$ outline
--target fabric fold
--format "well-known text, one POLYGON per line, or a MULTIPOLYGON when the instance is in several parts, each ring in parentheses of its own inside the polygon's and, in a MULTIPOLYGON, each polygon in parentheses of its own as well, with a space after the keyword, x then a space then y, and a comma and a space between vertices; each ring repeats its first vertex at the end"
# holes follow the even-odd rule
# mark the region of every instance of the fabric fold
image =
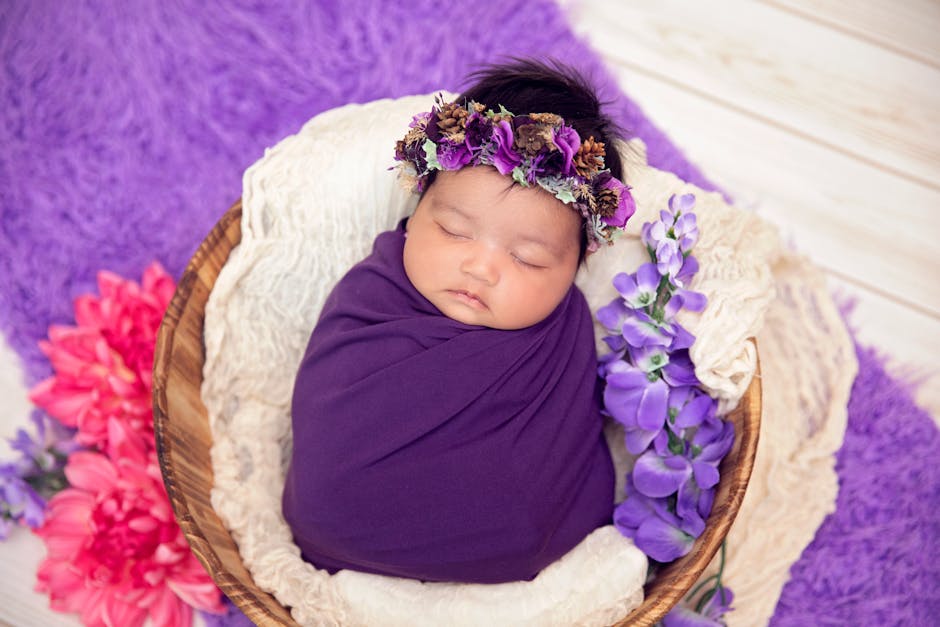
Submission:
POLYGON ((283 498, 284 514, 307 561, 329 570, 348 569, 427 580, 491 583, 531 579, 543 568, 569 551, 595 529, 610 523, 614 493, 613 466, 602 433, 591 314, 581 293, 574 285, 556 309, 543 321, 524 329, 508 331, 460 323, 444 316, 410 284, 402 263, 406 219, 396 229, 379 234, 371 254, 339 281, 326 301, 298 371, 292 402, 293 450, 283 498))

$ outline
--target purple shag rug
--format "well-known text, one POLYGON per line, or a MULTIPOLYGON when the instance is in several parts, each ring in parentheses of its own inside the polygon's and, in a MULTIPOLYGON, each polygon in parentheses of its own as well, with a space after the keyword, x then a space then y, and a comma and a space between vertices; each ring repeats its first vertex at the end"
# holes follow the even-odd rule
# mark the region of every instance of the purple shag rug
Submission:
MULTIPOLYGON (((342 104, 462 87, 462 77, 476 66, 508 55, 555 56, 592 74, 614 118, 647 142, 650 163, 706 188, 715 189, 617 86, 594 51, 574 36, 561 9, 548 0, 506 0, 496 3, 443 3, 426 0, 293 3, 184 1, 169 3, 6 1, 0 4, 0 327, 22 359, 30 383, 48 375, 50 366, 36 346, 51 323, 72 323, 72 297, 95 289, 95 274, 105 268, 135 279, 156 258, 176 277, 214 222, 241 193, 241 173, 269 147, 317 113, 342 104)), ((773 624, 925 625, 940 614, 937 537, 940 532, 940 472, 934 460, 940 437, 930 418, 911 402, 911 390, 885 375, 880 358, 860 348, 861 371, 852 394, 848 431, 838 466, 842 487, 836 512, 827 519, 793 571, 777 609, 773 624)))

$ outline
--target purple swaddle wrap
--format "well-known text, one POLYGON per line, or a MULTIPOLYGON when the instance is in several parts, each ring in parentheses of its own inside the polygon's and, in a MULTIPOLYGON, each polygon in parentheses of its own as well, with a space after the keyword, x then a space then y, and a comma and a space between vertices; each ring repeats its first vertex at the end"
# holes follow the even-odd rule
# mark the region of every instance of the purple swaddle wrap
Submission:
POLYGON ((570 550, 595 528, 610 523, 614 504, 614 477, 610 454, 602 434, 592 320, 585 298, 574 285, 547 319, 522 330, 507 331, 465 324, 445 317, 410 284, 402 262, 405 233, 403 219, 396 229, 378 235, 372 253, 343 276, 326 301, 297 374, 292 404, 293 452, 283 495, 283 513, 306 560, 327 570, 347 569, 426 580, 492 583, 529 579, 570 550))

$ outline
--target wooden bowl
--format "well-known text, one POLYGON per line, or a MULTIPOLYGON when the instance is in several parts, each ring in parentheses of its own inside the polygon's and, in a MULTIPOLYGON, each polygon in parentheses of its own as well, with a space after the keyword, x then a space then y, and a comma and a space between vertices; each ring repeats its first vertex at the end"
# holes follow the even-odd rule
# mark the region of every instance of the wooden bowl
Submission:
MULTIPOLYGON (((153 385, 156 444, 165 485, 177 519, 194 552, 220 588, 256 625, 296 625, 289 613, 273 596, 257 587, 242 562, 236 544, 209 502, 213 481, 210 451, 212 440, 207 413, 200 396, 204 360, 203 323, 206 301, 231 251, 240 241, 241 201, 237 202, 225 213, 192 257, 163 318, 156 342, 153 385)), ((755 376, 741 404, 729 417, 736 423, 736 442, 721 466, 721 479, 707 527, 689 554, 664 568, 647 587, 644 603, 616 625, 650 626, 657 622, 691 587, 718 550, 740 507, 753 465, 757 445, 761 405, 760 377, 755 376)))

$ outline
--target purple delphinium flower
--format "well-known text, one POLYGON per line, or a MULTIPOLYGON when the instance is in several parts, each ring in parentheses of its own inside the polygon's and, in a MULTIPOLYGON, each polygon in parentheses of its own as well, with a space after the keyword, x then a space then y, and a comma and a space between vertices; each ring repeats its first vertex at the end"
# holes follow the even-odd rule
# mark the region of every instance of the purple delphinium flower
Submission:
POLYGON ((677 334, 670 347, 671 351, 669 362, 661 371, 662 376, 670 386, 679 386, 698 385, 700 381, 695 374, 694 367, 688 353, 687 347, 691 345, 694 338, 680 326, 676 325, 681 332, 677 334))
POLYGON ((664 618, 662 622, 663 627, 723 627, 727 624, 722 619, 723 615, 731 610, 731 604, 733 600, 733 593, 726 587, 720 586, 713 591, 701 611, 696 611, 687 605, 681 604, 674 607, 664 618))
POLYGON ((696 216, 694 213, 684 213, 677 218, 673 228, 674 235, 679 244, 680 250, 685 253, 692 249, 697 241, 699 233, 697 225, 696 216))
POLYGON ((692 440, 690 449, 693 474, 698 485, 704 489, 710 488, 717 484, 719 479, 718 466, 720 462, 733 446, 735 433, 733 422, 720 420, 711 412, 699 427, 692 440))
POLYGON ((699 313, 706 305, 705 295, 685 287, 699 269, 697 260, 689 253, 699 237, 693 208, 695 196, 688 194, 669 198, 670 209, 661 211, 658 220, 642 226, 642 237, 651 259, 633 274, 619 273, 612 281, 620 296, 598 310, 596 319, 612 333, 603 339, 612 352, 599 358, 598 374, 605 379, 603 412, 624 425, 624 441, 628 452, 638 456, 627 479, 626 498, 615 511, 614 524, 652 559, 666 563, 690 552, 694 540, 704 532, 719 478, 718 464, 734 442, 734 426, 716 417, 717 402, 701 390, 689 352, 695 338, 675 320, 680 309, 699 313))
POLYGON ((653 449, 646 451, 637 459, 633 468, 633 480, 636 490, 648 497, 659 498, 666 497, 676 493, 681 485, 688 480, 692 472, 689 461, 680 455, 661 456, 653 449))
POLYGON ((628 314, 624 318, 621 328, 622 335, 629 345, 636 348, 641 348, 651 346, 658 346, 667 347, 671 345, 675 334, 675 325, 667 321, 658 321, 644 311, 628 310, 628 314))
POLYGON ((733 610, 731 606, 734 596, 731 590, 723 585, 722 577, 726 560, 726 544, 722 543, 720 553, 718 572, 702 581, 689 593, 684 601, 674 607, 663 619, 662 623, 663 627, 725 627, 724 615, 733 610), (696 597, 703 588, 706 589, 696 601, 696 597))
POLYGON ((663 380, 657 377, 651 378, 649 374, 621 360, 607 364, 606 384, 604 392, 604 404, 606 412, 625 427, 627 449, 634 454, 642 452, 665 425, 668 388, 663 380))
POLYGON ((670 428, 677 434, 681 434, 687 429, 701 425, 709 415, 713 416, 716 405, 714 400, 699 389, 689 384, 672 387, 668 405, 669 423, 670 428))
POLYGON ((65 459, 73 452, 82 448, 74 440, 75 430, 68 427, 39 410, 34 410, 30 416, 30 420, 34 427, 36 432, 35 438, 22 428, 18 428, 15 437, 8 440, 12 449, 21 453, 21 463, 30 463, 30 467, 22 472, 37 472, 52 470, 55 466, 64 467, 65 459))
MULTIPOLYGON (((20 454, 20 458, 12 462, 0 464, 0 517, 8 522, 2 526, 4 531, 9 529, 9 521, 20 521, 35 529, 42 524, 46 499, 65 487, 67 483, 64 472, 65 463, 69 454, 80 447, 73 440, 74 431, 36 409, 30 417, 36 431, 35 438, 22 428, 17 430, 15 437, 9 440, 12 449, 20 454)), ((0 539, 5 538, 5 533, 0 533, 0 539)))
POLYGON ((431 117, 431 111, 427 111, 429 112, 424 112, 413 115, 410 123, 409 124, 409 128, 419 128, 425 130, 431 117))
POLYGON ((253 627, 254 623, 243 614, 241 610, 237 607, 227 598, 223 598, 223 606, 226 611, 222 614, 217 614, 200 611, 199 614, 201 616, 206 627, 253 627))
MULTIPOLYGON (((16 472, 16 468, 11 464, 0 465, 0 518, 12 521, 20 521, 34 529, 42 525, 44 517, 45 500, 22 478, 16 472)), ((0 540, 6 539, 6 533, 9 529, 9 524, 0 529, 0 540)))
POLYGON ((678 243, 675 239, 666 238, 659 241, 655 249, 656 261, 657 267, 660 274, 668 277, 673 283, 682 266, 684 259, 678 243))
POLYGON ((640 266, 635 274, 618 273, 612 280, 613 285, 627 304, 634 309, 640 309, 651 306, 656 302, 657 292, 660 284, 661 278, 656 265, 651 263, 647 263, 640 266))
POLYGON ((668 202, 669 209, 671 213, 677 215, 691 212, 694 207, 696 200, 694 194, 685 194, 681 195, 672 195, 668 202))
POLYGON ((675 218, 669 211, 662 210, 660 213, 659 219, 653 222, 647 223, 642 227, 641 232, 642 240, 651 253, 655 251, 659 243, 666 240, 675 218))
POLYGON ((613 518, 614 524, 622 534, 633 539, 637 547, 654 560, 662 562, 669 562, 690 552, 695 537, 682 528, 682 521, 671 512, 663 499, 649 498, 638 491, 632 481, 632 477, 628 475, 625 490, 628 497, 615 510, 613 518))
POLYGON ((620 337, 622 326, 627 317, 632 316, 632 311, 627 305, 623 298, 613 299, 608 305, 600 307, 595 314, 597 319, 607 330, 619 334, 614 337, 620 337))
POLYGON ((641 347, 630 346, 628 341, 627 350, 634 365, 648 375, 661 376, 660 370, 669 364, 669 354, 665 346, 661 344, 652 344, 641 347))

